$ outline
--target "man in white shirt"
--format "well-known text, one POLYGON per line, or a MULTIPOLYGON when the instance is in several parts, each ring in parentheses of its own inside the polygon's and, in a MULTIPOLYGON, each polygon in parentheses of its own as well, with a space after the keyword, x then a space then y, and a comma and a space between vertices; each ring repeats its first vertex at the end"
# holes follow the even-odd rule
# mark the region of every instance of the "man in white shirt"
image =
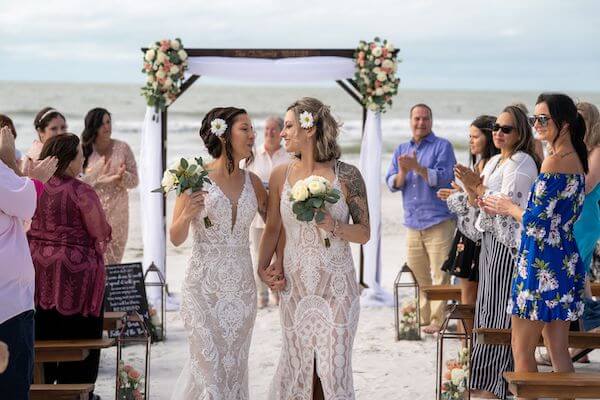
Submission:
MULTIPOLYGON (((261 179, 267 191, 270 174, 274 167, 288 162, 290 158, 281 144, 281 139, 280 134, 283 128, 283 122, 282 118, 275 116, 270 116, 265 120, 264 139, 264 143, 256 147, 254 153, 254 159, 246 168, 256 174, 261 179)), ((261 218, 258 214, 251 225, 250 238, 253 262, 255 271, 258 299, 258 307, 263 308, 267 306, 269 302, 269 294, 268 287, 261 280, 256 273, 260 240, 265 226, 261 218)))

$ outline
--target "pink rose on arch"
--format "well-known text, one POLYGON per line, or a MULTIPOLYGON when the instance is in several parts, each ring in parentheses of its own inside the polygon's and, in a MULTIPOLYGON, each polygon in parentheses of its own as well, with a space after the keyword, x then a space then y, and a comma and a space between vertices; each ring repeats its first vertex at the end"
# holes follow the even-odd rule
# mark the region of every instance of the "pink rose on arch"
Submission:
POLYGON ((375 43, 371 43, 370 46, 371 49, 373 49, 377 47, 377 44, 375 43))
POLYGON ((381 87, 382 85, 380 81, 376 80, 375 85, 377 88, 381 87))
POLYGON ((360 60, 365 58, 365 53, 362 51, 358 53, 358 59, 360 60))
POLYGON ((358 59, 358 63, 360 67, 363 67, 365 63, 364 59, 360 59, 359 61, 358 59))
POLYGON ((382 52, 382 56, 385 57, 387 57, 388 52, 387 48, 383 48, 382 52))
POLYGON ((164 52, 166 52, 170 47, 170 41, 165 39, 160 41, 160 50, 164 52))

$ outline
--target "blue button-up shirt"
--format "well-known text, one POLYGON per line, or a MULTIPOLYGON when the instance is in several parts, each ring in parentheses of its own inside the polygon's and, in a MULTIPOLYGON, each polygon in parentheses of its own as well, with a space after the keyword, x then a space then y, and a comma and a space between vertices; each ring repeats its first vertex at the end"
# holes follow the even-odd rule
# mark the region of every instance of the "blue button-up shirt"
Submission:
POLYGON ((432 132, 416 144, 412 138, 409 142, 400 144, 394 152, 389 170, 386 176, 387 185, 392 192, 401 190, 403 195, 404 225, 409 228, 417 230, 423 230, 447 220, 455 217, 449 210, 445 202, 437 198, 436 193, 439 188, 449 187, 454 177, 453 168, 456 163, 453 147, 449 141, 438 137, 432 132), (398 159, 399 155, 409 155, 416 151, 416 157, 419 164, 428 169, 428 181, 413 171, 408 172, 403 187, 394 187, 394 179, 399 170, 398 159))

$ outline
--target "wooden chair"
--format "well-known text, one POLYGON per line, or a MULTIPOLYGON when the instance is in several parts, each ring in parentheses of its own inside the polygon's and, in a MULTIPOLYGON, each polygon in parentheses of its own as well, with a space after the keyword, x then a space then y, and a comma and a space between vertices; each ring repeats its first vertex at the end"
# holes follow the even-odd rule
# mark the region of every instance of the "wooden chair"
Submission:
POLYGON ((545 372, 541 373, 525 372, 504 372, 503 376, 508 383, 510 392, 516 396, 523 397, 540 398, 544 397, 555 398, 600 398, 600 374, 596 373, 563 373, 545 372))
POLYGON ((90 394, 94 389, 94 384, 60 384, 56 385, 48 384, 34 384, 30 386, 30 400, 88 400, 90 394))
POLYGON ((461 288, 457 286, 453 285, 431 285, 429 286, 423 286, 420 288, 421 290, 429 301, 455 301, 460 302, 461 298, 461 288))

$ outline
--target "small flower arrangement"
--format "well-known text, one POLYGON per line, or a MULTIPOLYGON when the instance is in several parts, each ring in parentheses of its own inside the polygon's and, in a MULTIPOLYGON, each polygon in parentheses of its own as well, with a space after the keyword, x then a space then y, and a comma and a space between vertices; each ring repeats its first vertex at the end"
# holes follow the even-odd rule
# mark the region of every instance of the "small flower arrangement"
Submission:
POLYGON ((153 342, 158 340, 159 336, 157 331, 160 327, 161 330, 163 325, 159 316, 156 308, 151 304, 149 304, 148 311, 148 328, 150 332, 153 342))
MULTIPOLYGON (((201 156, 193 159, 188 159, 182 158, 177 162, 172 165, 169 169, 164 172, 160 187, 152 191, 166 194, 172 191, 176 191, 177 196, 187 191, 196 192, 202 190, 205 183, 212 184, 208 176, 208 171, 205 167, 201 156)), ((204 219, 205 228, 209 228, 213 225, 207 215, 204 219)))
POLYGON ((120 361, 118 371, 118 393, 117 400, 145 400, 145 394, 140 389, 142 386, 142 374, 130 365, 126 364, 122 361, 120 361))
POLYGON ((401 316, 399 323, 399 340, 420 340, 419 329, 419 322, 417 316, 417 309, 414 300, 405 301, 400 311, 401 316))
POLYGON ((360 41, 355 53, 355 61, 356 65, 355 78, 363 99, 363 104, 369 109, 376 112, 385 112, 392 104, 392 97, 397 94, 400 80, 396 75, 398 61, 396 58, 396 50, 392 44, 386 40, 381 41, 381 39, 377 37, 371 42, 360 41))
MULTIPOLYGON (((333 188, 330 182, 324 177, 314 175, 294 183, 289 199, 293 202, 292 210, 299 221, 311 222, 313 219, 317 222, 322 222, 325 216, 324 211, 326 203, 334 204, 339 200, 340 196, 339 190, 333 188)), ((331 247, 330 239, 326 236, 324 241, 325 247, 331 247)), ((319 235, 322 235, 320 227, 318 229, 319 235)))
POLYGON ((173 40, 164 39, 153 43, 144 54, 144 62, 142 70, 147 76, 146 84, 142 89, 142 94, 146 99, 148 105, 155 107, 156 112, 165 110, 177 97, 180 91, 180 87, 184 77, 184 73, 188 66, 187 61, 188 55, 184 49, 180 39, 177 38, 173 40))
POLYGON ((441 391, 442 396, 441 397, 442 400, 448 400, 463 399, 468 390, 469 372, 469 360, 470 356, 468 348, 462 348, 458 354, 458 359, 449 360, 446 364, 447 369, 443 376, 441 391))

